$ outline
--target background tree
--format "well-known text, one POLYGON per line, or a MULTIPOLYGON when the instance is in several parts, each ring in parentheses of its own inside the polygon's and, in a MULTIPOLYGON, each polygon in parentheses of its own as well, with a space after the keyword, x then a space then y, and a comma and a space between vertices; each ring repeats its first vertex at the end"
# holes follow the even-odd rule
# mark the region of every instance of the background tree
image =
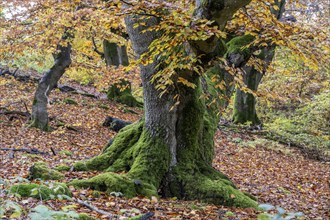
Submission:
MULTIPOLYGON (((259 83, 260 83, 263 76, 266 72, 268 67, 272 61, 275 51, 275 46, 272 41, 265 45, 267 46, 259 47, 255 47, 249 51, 253 57, 259 60, 259 65, 254 64, 252 61, 243 67, 243 81, 246 88, 254 93, 249 92, 245 91, 239 87, 236 88, 235 98, 234 103, 233 118, 233 122, 236 123, 244 124, 248 122, 252 123, 253 125, 261 123, 257 115, 256 108, 256 99, 255 95, 257 91, 259 83)), ((274 17, 274 19, 280 20, 285 10, 285 0, 278 1, 274 1, 274 5, 269 8, 269 9, 274 17)), ((251 13, 247 9, 246 13, 251 13)), ((254 17, 254 15, 250 14, 250 17, 254 17)))
POLYGON ((117 66, 121 65, 124 66, 128 66, 129 64, 128 56, 127 51, 127 47, 124 45, 118 45, 117 43, 113 43, 107 40, 103 40, 103 43, 104 57, 107 65, 110 66, 112 65, 117 66))
POLYGON ((47 109, 48 104, 49 106, 49 95, 52 90, 56 87, 59 80, 62 76, 71 63, 71 47, 70 43, 66 42, 65 41, 70 39, 70 33, 67 32, 62 39, 64 42, 61 42, 58 46, 58 53, 54 57, 55 62, 53 66, 41 79, 38 85, 33 101, 32 110, 31 121, 29 126, 38 128, 46 131, 49 129, 48 124, 49 119, 47 109), (68 45, 61 45, 61 43, 68 45))

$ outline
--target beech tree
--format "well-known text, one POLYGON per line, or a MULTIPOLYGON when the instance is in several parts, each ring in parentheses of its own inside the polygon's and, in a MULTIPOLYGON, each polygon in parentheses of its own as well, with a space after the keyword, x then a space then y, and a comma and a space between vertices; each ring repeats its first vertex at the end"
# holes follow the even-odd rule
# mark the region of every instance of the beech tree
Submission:
MULTIPOLYGON (((79 162, 74 165, 75 170, 97 169, 112 172, 102 174, 87 180, 76 180, 69 183, 76 186, 87 187, 102 190, 123 192, 127 196, 133 196, 138 194, 149 195, 157 195, 159 191, 164 196, 174 196, 187 199, 200 199, 218 204, 223 204, 244 207, 256 207, 256 203, 252 197, 239 191, 227 176, 212 168, 213 148, 213 138, 218 120, 217 113, 212 107, 208 108, 205 99, 200 97, 205 93, 212 91, 211 83, 207 83, 207 79, 203 79, 199 73, 186 69, 177 71, 177 79, 181 78, 193 83, 195 88, 188 87, 183 84, 178 84, 161 93, 151 81, 154 76, 161 67, 160 62, 161 58, 153 57, 152 62, 140 66, 144 93, 144 119, 124 128, 116 137, 111 146, 104 150, 102 154, 86 161, 79 162), (124 171, 126 173, 121 175, 115 173, 124 171), (179 93, 180 101, 176 99, 179 93)), ((160 24, 160 19, 153 16, 129 15, 125 20, 129 36, 132 42, 135 53, 140 58, 147 52, 150 46, 163 33, 147 30, 160 24)), ((219 29, 223 29, 226 23, 238 9, 249 3, 247 0, 239 1, 196 1, 196 8, 192 20, 194 22, 204 19, 209 21, 219 29)), ((202 65, 207 65, 209 59, 218 47, 219 39, 215 36, 202 40, 191 41, 185 50, 204 58, 202 65)), ((226 51, 218 51, 224 54, 226 51)))
MULTIPOLYGON (((11 24, 19 30, 14 37, 9 30, 3 31, 5 59, 11 49, 18 54, 25 48, 21 45, 27 45, 31 48, 40 48, 47 51, 57 52, 54 48, 58 44, 59 34, 68 27, 75 27, 73 36, 87 39, 92 36, 97 36, 101 39, 110 39, 111 31, 107 31, 122 25, 123 18, 125 18, 126 28, 140 67, 144 96, 144 117, 139 121, 122 129, 114 139, 113 143, 99 155, 86 161, 81 161, 74 164, 74 170, 100 170, 106 172, 86 180, 75 180, 68 184, 111 192, 118 191, 129 197, 137 195, 159 195, 189 199, 199 199, 217 204, 233 205, 243 207, 256 207, 257 203, 253 197, 238 190, 229 178, 212 167, 213 151, 214 145, 213 140, 219 117, 219 108, 227 102, 217 97, 231 93, 234 82, 243 84, 243 75, 241 70, 251 57, 251 53, 245 51, 252 46, 266 46, 270 39, 277 45, 287 46, 298 54, 303 54, 298 46, 290 38, 293 29, 279 24, 269 14, 269 1, 252 1, 249 8, 253 11, 252 15, 245 12, 251 0, 213 0, 179 1, 76 1, 56 1, 56 8, 48 1, 39 1, 29 5, 30 1, 22 1, 34 17, 28 25, 24 22, 11 21, 6 23, 8 28, 11 24), (269 24, 266 33, 260 34, 260 28, 263 23, 269 24), (225 30, 232 30, 233 36, 228 40, 225 30), (75 13, 75 8, 81 4, 85 7, 75 13), (194 8, 193 13, 188 14, 190 8, 194 8), (40 18, 35 15, 40 12, 40 18)), ((101 70, 100 65, 91 64, 88 59, 81 59, 79 64, 94 70, 101 70)), ((74 60, 77 64, 79 49, 72 47, 75 53, 74 60)), ((90 57, 91 52, 82 51, 83 57, 90 57)), ((21 1, 6 0, 17 4, 21 1)), ((303 59, 307 62, 309 58, 303 55, 303 59)))

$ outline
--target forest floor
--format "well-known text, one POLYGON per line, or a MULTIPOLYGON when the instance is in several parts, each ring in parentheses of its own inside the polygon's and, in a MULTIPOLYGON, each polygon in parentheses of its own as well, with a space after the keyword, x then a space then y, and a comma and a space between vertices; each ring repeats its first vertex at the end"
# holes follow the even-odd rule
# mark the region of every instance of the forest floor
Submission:
MULTIPOLYGON (((290 148, 273 141, 269 141, 253 133, 234 131, 230 129, 223 128, 215 135, 215 152, 214 167, 229 176, 240 189, 250 193, 258 198, 259 203, 267 203, 282 207, 289 211, 303 212, 306 219, 329 219, 330 213, 329 208, 330 192, 329 188, 330 172, 329 162, 324 162, 308 159, 296 149, 290 148)), ((0 150, 0 180, 9 180, 13 183, 21 181, 19 177, 27 178, 30 167, 36 162, 43 161, 54 167, 61 164, 71 165, 76 161, 83 160, 97 155, 115 133, 102 124, 107 115, 129 121, 137 121, 143 113, 141 109, 135 108, 130 108, 102 99, 96 99, 76 94, 64 93, 56 89, 51 93, 49 110, 53 131, 47 132, 26 128, 27 117, 16 114, 0 114, 0 148, 34 148, 50 154, 48 155, 29 154, 24 152, 15 152, 0 150), (78 104, 65 104, 67 98, 74 100, 78 104), (50 148, 54 149, 56 155, 52 154, 50 148)), ((251 209, 232 208, 207 204, 196 201, 181 201, 174 198, 168 199, 146 198, 138 197, 130 199, 112 196, 102 193, 99 198, 94 198, 92 190, 71 189, 75 198, 90 202, 93 206, 112 213, 120 219, 137 215, 140 213, 155 212, 154 219, 256 219, 259 212, 251 209)), ((14 111, 30 111, 31 102, 35 89, 35 83, 24 83, 8 77, 0 77, 0 113, 3 109, 14 111)), ((18 198, 11 196, 6 196, 11 200, 16 201, 28 210, 42 203, 55 210, 59 210, 72 204, 71 208, 77 212, 84 212, 101 219, 103 216, 71 201, 63 200, 55 200, 41 201, 31 198, 18 198)), ((65 182, 78 178, 85 178, 93 176, 98 172, 65 172, 65 182)), ((5 186, 0 184, 0 197, 1 191, 5 186)))

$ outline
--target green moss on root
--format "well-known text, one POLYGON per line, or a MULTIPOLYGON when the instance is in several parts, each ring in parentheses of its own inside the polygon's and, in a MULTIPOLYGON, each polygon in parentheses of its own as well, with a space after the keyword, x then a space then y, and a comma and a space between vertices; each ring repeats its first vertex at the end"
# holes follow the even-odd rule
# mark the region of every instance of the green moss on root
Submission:
POLYGON ((97 170, 104 170, 108 169, 110 165, 113 165, 109 171, 115 171, 113 172, 122 171, 127 171, 127 163, 121 158, 119 156, 124 153, 138 141, 142 132, 143 126, 143 122, 136 122, 138 123, 131 124, 120 130, 110 147, 104 149, 102 154, 94 157, 88 160, 78 162, 74 164, 74 170, 78 171, 97 170))
POLYGON ((36 162, 30 169, 29 179, 36 179, 38 178, 44 180, 60 180, 64 178, 64 175, 59 172, 55 170, 50 169, 45 163, 41 162, 36 162))
POLYGON ((192 199, 198 199, 207 202, 215 204, 219 204, 228 206, 241 207, 243 208, 252 207, 256 208, 258 204, 253 200, 242 192, 235 188, 226 180, 219 179, 217 180, 213 180, 207 177, 201 175, 200 177, 193 176, 192 179, 188 179, 186 189, 187 189, 186 194, 187 198, 192 199))
POLYGON ((150 196, 157 195, 157 189, 153 186, 147 183, 129 178, 126 174, 119 174, 108 172, 105 173, 101 174, 89 179, 85 180, 76 180, 72 181, 69 185, 85 188, 89 188, 100 191, 104 191, 110 194, 112 192, 120 192, 124 194, 124 196, 130 198, 135 196, 140 195, 150 196))
POLYGON ((170 159, 170 153, 168 148, 159 140, 150 136, 148 132, 144 128, 144 122, 140 120, 140 122, 130 125, 120 131, 109 148, 105 149, 102 154, 93 158, 92 159, 74 164, 75 170, 89 170, 94 169, 107 171, 107 173, 101 174, 90 179, 84 180, 75 180, 70 183, 70 185, 86 188, 90 188, 101 191, 114 192, 120 192, 129 197, 140 195, 150 196, 153 195, 157 195, 157 190, 162 178, 167 171, 170 159), (125 174, 120 175, 113 172, 125 172, 125 174))
POLYGON ((61 183, 53 183, 52 187, 48 187, 48 186, 31 183, 32 184, 19 184, 12 186, 9 190, 9 192, 13 194, 17 194, 23 197, 32 197, 34 198, 46 200, 51 199, 52 196, 63 195, 71 196, 71 192, 70 191, 66 185, 61 183))

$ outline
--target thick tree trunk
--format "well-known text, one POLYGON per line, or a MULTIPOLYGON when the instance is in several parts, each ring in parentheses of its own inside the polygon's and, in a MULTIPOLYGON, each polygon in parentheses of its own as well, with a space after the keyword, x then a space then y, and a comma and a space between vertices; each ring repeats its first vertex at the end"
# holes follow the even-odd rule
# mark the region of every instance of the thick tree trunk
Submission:
POLYGON ((38 85, 34 98, 32 108, 32 112, 31 121, 29 127, 35 127, 47 131, 48 129, 48 117, 47 106, 49 102, 48 97, 50 93, 56 86, 58 81, 64 73, 66 68, 71 64, 71 60, 70 56, 71 50, 71 45, 64 46, 58 45, 58 53, 55 57, 55 62, 51 69, 42 77, 38 85))
MULTIPOLYGON (((239 191, 227 177, 212 167, 213 151, 214 144, 213 139, 218 120, 217 109, 222 102, 207 107, 208 100, 201 98, 203 94, 210 93, 211 97, 216 95, 216 90, 212 85, 207 75, 203 78, 191 71, 181 72, 177 74, 198 86, 194 89, 181 85, 169 88, 167 92, 160 97, 160 93, 151 82, 151 78, 157 71, 157 58, 155 57, 153 63, 146 66, 140 65, 144 94, 144 106, 145 114, 144 119, 121 130, 110 147, 106 148, 102 154, 87 161, 75 163, 74 168, 78 170, 98 169, 113 172, 126 172, 123 176, 115 173, 105 173, 87 180, 75 180, 69 184, 84 187, 91 187, 98 190, 113 191, 119 191, 128 196, 134 196, 138 194, 142 194, 147 196, 161 194, 165 196, 177 197, 183 199, 199 199, 209 202, 244 207, 256 207, 257 203, 247 195, 239 191), (180 102, 178 105, 174 97, 180 93, 180 102)), ((127 28, 135 52, 139 56, 147 52, 149 44, 161 33, 149 32, 140 32, 143 30, 158 24, 158 20, 153 17, 142 20, 137 16, 131 16, 125 19, 127 28), (135 27, 136 22, 142 22, 146 25, 135 27)), ((198 47, 201 54, 207 48, 198 47)))
POLYGON ((125 46, 121 46, 115 43, 112 43, 107 40, 103 40, 103 44, 104 56, 107 66, 116 66, 118 67, 120 65, 124 66, 128 66, 129 64, 128 56, 127 51, 127 47, 125 46))

